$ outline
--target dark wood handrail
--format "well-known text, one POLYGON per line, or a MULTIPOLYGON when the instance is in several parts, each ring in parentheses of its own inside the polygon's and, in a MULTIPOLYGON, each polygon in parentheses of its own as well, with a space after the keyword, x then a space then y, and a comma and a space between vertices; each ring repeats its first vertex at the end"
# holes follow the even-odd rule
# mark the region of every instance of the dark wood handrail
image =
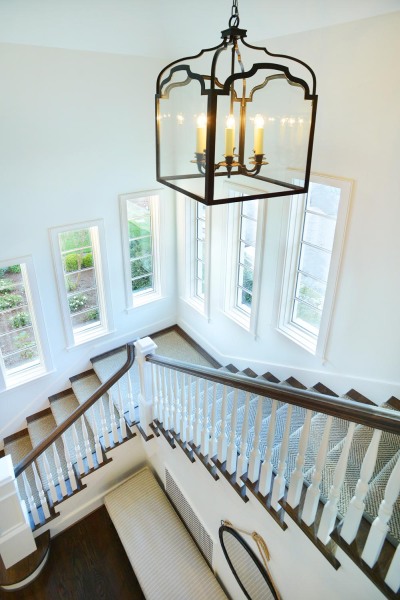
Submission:
POLYGON ((37 446, 18 463, 14 469, 15 477, 17 477, 49 447, 76 421, 98 400, 131 368, 134 362, 135 356, 135 351, 134 342, 131 342, 126 345, 127 355, 127 359, 123 366, 104 383, 80 406, 62 423, 55 429, 37 446))
POLYGON ((394 411, 360 403, 350 400, 322 394, 311 391, 288 387, 273 383, 250 379, 246 376, 237 374, 222 372, 217 369, 188 363, 156 355, 149 355, 145 358, 150 363, 173 369, 190 375, 204 378, 211 381, 284 402, 353 422, 392 433, 400 434, 400 412, 394 411))

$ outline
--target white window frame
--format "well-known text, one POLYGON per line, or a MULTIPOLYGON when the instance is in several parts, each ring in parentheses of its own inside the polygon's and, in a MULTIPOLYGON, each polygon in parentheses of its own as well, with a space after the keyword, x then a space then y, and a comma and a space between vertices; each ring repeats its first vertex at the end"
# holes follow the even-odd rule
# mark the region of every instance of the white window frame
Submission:
POLYGON ((51 228, 49 231, 52 244, 53 261, 56 275, 59 298, 68 350, 89 342, 100 337, 113 333, 113 323, 111 298, 106 250, 106 244, 104 223, 102 219, 70 224, 51 228), (96 325, 83 326, 79 331, 74 332, 72 325, 67 293, 65 286, 64 272, 59 243, 59 234, 70 231, 82 230, 80 229, 92 229, 92 245, 94 256, 93 264, 96 276, 100 322, 96 325))
POLYGON ((34 364, 16 369, 14 373, 6 373, 1 353, 0 356, 0 391, 5 391, 29 382, 48 374, 53 370, 52 359, 46 331, 39 291, 36 278, 34 264, 32 256, 23 256, 0 261, 0 267, 5 267, 17 264, 21 265, 21 270, 24 284, 25 292, 31 317, 31 321, 39 354, 39 364, 34 364))
POLYGON ((212 211, 210 207, 205 206, 205 229, 204 250, 204 256, 202 261, 204 266, 204 300, 197 295, 196 281, 197 271, 196 272, 197 260, 197 212, 199 203, 187 197, 184 200, 185 204, 186 234, 186 243, 185 296, 185 300, 202 315, 209 319, 210 309, 210 263, 211 241, 212 211))
POLYGON ((284 250, 283 261, 281 258, 282 270, 282 282, 278 306, 277 330, 307 351, 323 359, 325 354, 334 305, 335 295, 339 277, 341 259, 344 245, 353 184, 352 180, 322 174, 312 173, 310 178, 311 182, 328 186, 339 188, 341 191, 330 263, 324 303, 318 335, 314 335, 292 321, 292 315, 297 273, 300 251, 302 232, 307 195, 293 196, 287 206, 286 218, 287 226, 285 230, 286 238, 282 246, 284 250))
POLYGON ((138 192, 123 194, 119 195, 120 205, 122 248, 125 278, 125 285, 126 307, 128 311, 135 308, 162 299, 161 263, 160 242, 160 215, 163 190, 157 189, 138 192), (141 198, 150 198, 151 213, 152 233, 153 270, 153 288, 149 290, 132 293, 131 267, 129 246, 127 202, 137 200, 141 198))
MULTIPOLYGON (((267 208, 267 199, 258 201, 258 208, 255 251, 254 271, 251 309, 249 314, 237 307, 237 287, 239 242, 241 219, 241 201, 231 203, 226 205, 227 213, 227 237, 226 256, 223 248, 222 265, 226 265, 226 279, 224 312, 227 316, 256 337, 257 331, 260 301, 261 282, 265 235, 265 223, 267 208)), ((257 189, 226 181, 227 194, 238 195, 249 195, 257 193, 257 189)))

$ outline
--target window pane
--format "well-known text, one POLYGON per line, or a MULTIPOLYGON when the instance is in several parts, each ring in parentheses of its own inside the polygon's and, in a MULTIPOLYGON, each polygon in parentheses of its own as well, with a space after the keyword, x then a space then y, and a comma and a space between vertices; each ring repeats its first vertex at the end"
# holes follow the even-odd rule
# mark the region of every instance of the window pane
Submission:
POLYGON ((196 295, 203 299, 204 299, 205 288, 204 281, 205 280, 196 278, 196 295))
POLYGON ((203 262, 198 260, 197 263, 196 275, 199 279, 203 280, 204 278, 204 267, 203 262))
POLYGON ((134 278, 152 273, 153 261, 151 256, 137 259, 131 261, 131 277, 134 278))
POLYGON ((240 236, 243 241, 245 241, 246 245, 250 245, 255 246, 257 223, 244 217, 242 219, 242 223, 241 234, 240 236))
POLYGON ((249 200, 242 203, 242 214, 255 220, 257 219, 258 207, 258 200, 249 200))
POLYGON ((249 291, 252 291, 253 287, 253 278, 254 274, 252 269, 241 266, 239 266, 238 281, 238 285, 244 288, 249 291))
POLYGON ((242 241, 240 244, 240 252, 239 261, 243 264, 248 266, 252 268, 254 268, 255 258, 255 247, 251 246, 246 246, 242 241))
POLYGON ((297 282, 296 291, 296 297, 308 303, 317 308, 322 310, 325 294, 326 288, 326 284, 323 283, 299 273, 297 282))
POLYGON ((327 281, 331 257, 331 253, 309 246, 306 244, 302 244, 300 258, 300 270, 326 282, 327 281))
POLYGON ((237 295, 237 303, 239 308, 250 314, 251 305, 252 299, 252 294, 249 292, 239 287, 238 286, 237 295))
POLYGON ((40 363, 38 347, 35 345, 28 348, 22 350, 14 354, 4 357, 4 365, 7 373, 13 372, 16 370, 21 370, 32 366, 40 363))
POLYGON ((341 192, 340 188, 338 188, 321 184, 312 183, 311 182, 307 199, 307 209, 325 215, 331 216, 336 218, 338 210, 341 192))
POLYGON ((306 304, 297 300, 294 302, 293 321, 297 324, 305 329, 314 335, 317 335, 319 330, 321 317, 321 311, 306 304))
POLYGON ((64 252, 87 247, 91 245, 91 240, 89 227, 84 229, 64 232, 59 234, 60 250, 64 252))
POLYGON ((202 219, 205 220, 206 218, 206 206, 203 204, 199 202, 197 204, 197 217, 202 219))
POLYGON ((331 250, 333 243, 336 221, 328 218, 306 213, 303 237, 303 240, 309 242, 309 243, 326 249, 331 250))
POLYGON ((204 221, 197 219, 197 238, 201 240, 204 240, 205 238, 205 221, 204 221))
POLYGON ((152 289, 153 287, 153 277, 151 274, 150 276, 146 276, 140 277, 139 278, 132 281, 132 291, 135 292, 143 291, 152 289))
POLYGON ((91 288, 96 287, 96 276, 94 268, 85 269, 65 276, 65 283, 66 289, 68 293, 72 293, 86 290, 91 288))
POLYGON ((151 234, 151 222, 150 215, 144 215, 139 217, 135 220, 129 220, 129 238, 135 238, 143 236, 147 236, 151 234))
POLYGON ((68 297, 68 301, 69 307, 71 313, 75 313, 90 309, 94 307, 98 307, 98 303, 97 290, 96 289, 92 290, 88 290, 84 293, 72 294, 68 297))
POLYGON ((139 239, 130 241, 130 258, 137 258, 142 256, 147 255, 152 253, 152 243, 151 236, 147 236, 139 239))

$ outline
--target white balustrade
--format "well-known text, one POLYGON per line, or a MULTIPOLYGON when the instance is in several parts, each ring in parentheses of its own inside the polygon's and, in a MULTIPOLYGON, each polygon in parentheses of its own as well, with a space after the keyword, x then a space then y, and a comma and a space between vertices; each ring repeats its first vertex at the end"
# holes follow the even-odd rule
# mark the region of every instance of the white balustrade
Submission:
POLYGON ((263 463, 262 464, 260 472, 259 485, 259 493, 265 497, 270 493, 273 468, 271 460, 275 436, 276 415, 278 404, 278 400, 272 400, 272 407, 268 425, 265 454, 263 463))
POLYGON ((211 414, 211 430, 210 434, 211 434, 209 446, 209 459, 215 456, 217 452, 217 436, 216 432, 217 420, 217 385, 215 382, 213 385, 213 396, 211 414))
POLYGON ((393 557, 385 579, 385 583, 396 593, 399 591, 400 585, 400 543, 397 548, 393 557))
POLYGON ((112 436, 114 445, 119 443, 118 431, 115 415, 114 405, 112 397, 112 394, 109 394, 108 402, 109 408, 110 419, 112 436))
POLYGON ((180 438, 183 443, 186 442, 187 420, 186 397, 185 377, 185 373, 182 372, 181 375, 180 401, 181 410, 180 411, 181 415, 180 430, 180 438))
POLYGON ((362 558, 371 568, 375 565, 383 546, 387 534, 389 530, 388 523, 393 513, 393 508, 400 492, 400 455, 387 483, 384 496, 379 508, 378 515, 371 526, 367 540, 362 554, 362 558))
POLYGON ((117 383, 118 399, 118 410, 120 417, 119 422, 119 426, 122 439, 123 440, 127 438, 127 429, 124 414, 123 396, 121 388, 120 382, 119 379, 117 383))
POLYGON ((234 391, 232 407, 231 418, 231 426, 230 439, 227 454, 226 468, 227 472, 231 475, 236 472, 237 464, 237 455, 236 440, 237 414, 237 410, 239 390, 235 389, 234 391))
POLYGON ((364 500, 369 488, 369 482, 372 476, 375 467, 382 430, 374 430, 373 436, 366 453, 361 467, 359 480, 358 480, 354 495, 350 503, 346 513, 340 535, 349 545, 355 539, 365 508, 364 500))
POLYGON ((162 367, 161 370, 161 383, 163 396, 164 400, 163 405, 163 428, 167 431, 170 427, 170 405, 169 407, 170 400, 167 388, 166 376, 167 378, 166 368, 162 367))
POLYGON ((286 467, 289 443, 291 420, 293 406, 289 404, 287 407, 287 411, 285 428, 280 450, 278 467, 272 490, 271 503, 272 508, 277 511, 281 508, 278 501, 283 497, 286 483, 284 475, 286 467))
POLYGON ((57 493, 50 468, 48 460, 45 452, 44 451, 42 455, 43 457, 43 463, 46 475, 47 481, 48 481, 50 494, 53 502, 54 503, 58 502, 58 497, 57 493))
POLYGON ((193 406, 194 408, 193 397, 192 385, 193 379, 189 374, 188 380, 187 393, 187 415, 186 438, 187 444, 193 440, 193 406))
POLYGON ((79 440, 75 424, 74 422, 71 427, 72 436, 73 438, 75 455, 79 474, 81 474, 85 473, 85 469, 83 461, 83 459, 80 447, 79 440))
POLYGON ((37 470, 35 463, 33 461, 32 466, 36 488, 38 492, 41 505, 45 519, 46 520, 50 518, 50 514, 47 499, 43 489, 42 483, 37 470))
POLYGON ((180 398, 178 380, 178 373, 175 369, 173 372, 173 385, 174 407, 175 407, 174 412, 174 421, 173 425, 175 433, 179 436, 180 430, 180 422, 181 418, 180 405, 180 398))
POLYGON ((307 410, 299 441, 298 454, 297 453, 295 468, 291 474, 287 498, 287 504, 293 508, 297 507, 300 501, 301 493, 303 488, 304 476, 303 469, 305 461, 305 455, 307 450, 312 414, 312 410, 307 410))
POLYGON ((224 384, 223 389, 223 393, 221 410, 220 433, 218 437, 218 443, 217 450, 218 460, 222 463, 226 462, 227 452, 227 444, 226 429, 227 407, 227 392, 228 388, 224 384))
POLYGON ((66 459, 67 469, 69 479, 72 491, 78 490, 77 489, 77 483, 70 455, 66 441, 64 436, 65 434, 64 433, 61 437, 63 443, 65 459, 66 459))
POLYGON ((36 504, 34 500, 31 488, 26 475, 25 470, 22 474, 22 477, 26 495, 27 497, 29 508, 33 521, 36 526, 40 524, 40 519, 36 504))
POLYGON ((199 377, 196 378, 195 399, 194 422, 194 434, 193 438, 194 444, 196 448, 200 446, 201 440, 201 422, 200 399, 200 381, 201 381, 199 377))
POLYGON ((84 442, 85 448, 85 453, 87 462, 89 469, 93 469, 94 467, 94 463, 92 454, 92 450, 90 444, 85 418, 82 414, 81 419, 81 425, 84 442))
POLYGON ((250 396, 250 392, 246 392, 244 417, 243 422, 241 434, 241 440, 239 456, 237 464, 237 470, 236 481, 239 486, 243 486, 244 484, 241 478, 246 472, 248 463, 247 452, 247 442, 248 434, 249 418, 250 396))
POLYGON ((90 410, 91 410, 91 420, 93 435, 94 435, 95 445, 96 458, 99 466, 102 462, 103 462, 104 458, 101 445, 100 442, 98 429, 93 406, 92 406, 90 410))
POLYGON ((340 493, 343 485, 348 462, 348 458, 356 424, 357 423, 350 423, 341 454, 335 469, 333 483, 330 490, 327 503, 325 504, 320 523, 317 536, 325 545, 330 541, 330 534, 334 528, 338 509, 338 502, 340 497, 340 493))
POLYGON ((208 404, 209 384, 209 380, 204 380, 203 408, 202 430, 201 441, 201 452, 204 457, 208 456, 209 450, 209 444, 210 434, 208 422, 208 404))
POLYGON ((109 432, 107 423, 106 418, 103 402, 103 397, 98 400, 100 411, 101 426, 104 443, 106 448, 110 448, 111 445, 110 442, 109 432))
POLYGON ((153 415, 153 420, 160 420, 160 397, 158 381, 159 379, 158 372, 159 366, 152 364, 152 379, 153 401, 152 413, 153 415))
POLYGON ((260 444, 260 435, 262 422, 263 406, 263 398, 258 395, 257 402, 257 407, 255 423, 254 428, 254 434, 253 443, 250 455, 249 462, 247 478, 253 483, 258 479, 259 475, 261 460, 261 456, 259 448, 260 444))

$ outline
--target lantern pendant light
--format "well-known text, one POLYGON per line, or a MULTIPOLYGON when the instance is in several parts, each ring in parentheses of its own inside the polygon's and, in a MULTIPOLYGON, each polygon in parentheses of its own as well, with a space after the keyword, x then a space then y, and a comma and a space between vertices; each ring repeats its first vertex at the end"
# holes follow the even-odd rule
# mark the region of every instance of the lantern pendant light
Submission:
POLYGON ((194 56, 174 61, 162 70, 157 79, 156 100, 156 141, 157 181, 189 197, 208 205, 304 193, 308 191, 317 104, 316 77, 311 68, 301 60, 286 55, 274 54, 264 48, 251 45, 245 40, 247 32, 239 27, 238 0, 234 0, 228 28, 222 32, 222 42, 213 48, 202 50, 194 56), (244 196, 231 191, 243 191, 244 196))

